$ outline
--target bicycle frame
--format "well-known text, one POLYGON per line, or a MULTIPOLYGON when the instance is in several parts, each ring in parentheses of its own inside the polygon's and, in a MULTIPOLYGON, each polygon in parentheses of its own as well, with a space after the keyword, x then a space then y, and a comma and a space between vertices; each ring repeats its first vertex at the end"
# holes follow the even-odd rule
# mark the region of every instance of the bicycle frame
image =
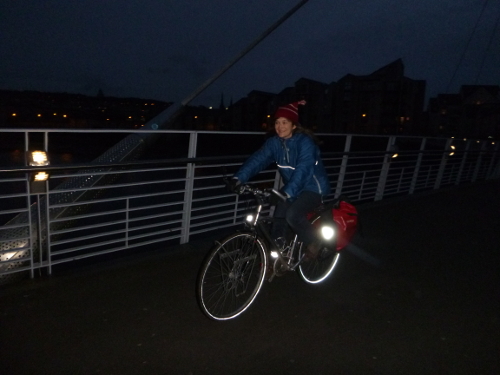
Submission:
POLYGON ((294 259, 293 254, 299 254, 303 244, 298 238, 297 234, 294 233, 293 239, 289 243, 285 242, 284 248, 280 248, 267 229, 267 224, 275 221, 275 219, 271 217, 261 217, 261 214, 264 203, 264 199, 260 195, 256 194, 255 197, 257 202, 257 206, 253 215, 247 215, 246 226, 253 232, 256 237, 261 237, 265 239, 267 245, 272 248, 266 248, 266 251, 269 262, 273 267, 273 273, 268 281, 271 281, 277 275, 287 271, 294 271, 301 261, 303 256, 298 259, 293 264, 294 259), (270 261, 274 259, 274 263, 270 261), (278 265, 281 266, 278 270, 278 265))

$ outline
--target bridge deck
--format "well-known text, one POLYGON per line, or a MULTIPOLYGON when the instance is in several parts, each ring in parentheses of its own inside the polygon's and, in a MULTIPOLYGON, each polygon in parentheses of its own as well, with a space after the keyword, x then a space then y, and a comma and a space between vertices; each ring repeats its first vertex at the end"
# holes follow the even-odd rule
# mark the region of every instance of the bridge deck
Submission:
POLYGON ((201 241, 178 247, 167 254, 159 252, 111 261, 103 266, 78 266, 55 272, 54 276, 3 286, 0 290, 0 374, 7 374, 222 374, 500 374, 499 346, 500 338, 500 258, 500 181, 491 181, 404 199, 397 199, 360 207, 363 233, 355 238, 355 247, 343 253, 336 273, 321 286, 309 286, 292 273, 266 284, 253 305, 238 319, 221 323, 208 320, 199 310, 195 298, 195 282, 198 269, 209 244, 201 241))

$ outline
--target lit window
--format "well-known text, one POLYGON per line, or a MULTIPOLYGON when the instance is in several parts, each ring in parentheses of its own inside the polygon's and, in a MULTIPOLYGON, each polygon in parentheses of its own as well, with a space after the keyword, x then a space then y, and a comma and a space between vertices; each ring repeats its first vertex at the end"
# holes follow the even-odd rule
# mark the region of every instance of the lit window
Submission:
POLYGON ((40 114, 38 114, 37 117, 42 117, 42 115, 40 114))
POLYGON ((57 116, 57 113, 53 113, 54 116, 57 116))
POLYGON ((65 114, 62 116, 65 118, 68 116, 65 114))
POLYGON ((12 113, 12 116, 15 117, 18 115, 16 113, 12 113))

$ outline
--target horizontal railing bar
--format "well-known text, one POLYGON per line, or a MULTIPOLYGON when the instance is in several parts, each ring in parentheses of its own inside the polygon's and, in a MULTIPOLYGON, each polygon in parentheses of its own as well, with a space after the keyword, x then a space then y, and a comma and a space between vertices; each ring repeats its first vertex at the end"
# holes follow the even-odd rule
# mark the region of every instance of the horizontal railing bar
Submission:
POLYGON ((139 243, 133 244, 129 246, 123 246, 93 253, 89 254, 84 254, 77 256, 73 256, 72 258, 60 260, 52 260, 51 263, 52 265, 56 265, 69 262, 71 261, 75 261, 88 258, 90 257, 108 254, 123 250, 147 245, 168 240, 178 239, 182 235, 175 235, 177 236, 172 236, 167 239, 161 238, 163 239, 156 239, 139 243))
POLYGON ((122 213, 126 212, 126 209, 121 209, 119 210, 112 210, 103 212, 88 214, 77 215, 64 217, 62 218, 51 219, 50 222, 51 223, 63 222, 67 221, 76 220, 84 218, 97 217, 104 215, 122 213))
MULTIPOLYGON (((90 201, 79 201, 71 203, 58 204, 54 204, 49 207, 52 208, 63 208, 100 203, 106 203, 111 202, 124 201, 128 199, 130 200, 141 199, 146 197, 145 195, 139 195, 136 194, 114 198, 110 198, 98 199, 90 201)), ((184 193, 184 190, 173 190, 175 191, 162 192, 147 194, 147 197, 155 196, 171 195, 175 194, 184 193)), ((178 202, 183 202, 182 200, 178 202)))
POLYGON ((23 209, 16 209, 0 211, 0 214, 20 214, 29 212, 29 210, 25 208, 23 209))
MULTIPOLYGON (((138 222, 140 221, 152 219, 164 217, 175 215, 179 215, 183 213, 183 211, 173 211, 175 212, 170 212, 159 214, 143 216, 131 218, 129 218, 130 223, 131 222, 138 222)), ((178 221, 180 222, 183 220, 179 219, 178 221)))
POLYGON ((22 193, 16 193, 10 194, 0 195, 0 199, 8 199, 20 197, 26 197, 26 192, 22 193))
MULTIPOLYGON (((119 238, 121 239, 117 239, 105 241, 97 243, 88 244, 71 248, 67 249, 60 250, 56 250, 52 249, 52 255, 58 255, 67 254, 82 250, 86 250, 97 247, 121 242, 123 243, 127 240, 124 238, 119 238)), ((93 253, 96 254, 98 253, 93 253)))
POLYGON ((57 230, 51 230, 51 234, 54 235, 58 235, 66 233, 75 232, 83 230, 93 229, 120 224, 124 224, 128 221, 124 218, 123 220, 119 220, 110 222, 106 222, 97 224, 83 226, 79 227, 75 227, 67 229, 57 230))
POLYGON ((19 182, 26 183, 26 177, 22 178, 7 178, 0 180, 0 183, 6 183, 19 182))
MULTIPOLYGON (((25 228, 29 228, 29 224, 27 221, 26 223, 12 224, 5 224, 0 227, 0 231, 8 229, 25 228)), ((4 214, 2 213, 4 212, 0 213, 0 214, 4 214)), ((0 241, 1 243, 1 239, 0 241)))
POLYGON ((120 234, 124 234, 126 233, 126 229, 124 227, 123 229, 106 232, 84 236, 74 237, 70 238, 72 239, 60 240, 55 240, 51 241, 51 245, 54 246, 63 244, 67 243, 71 243, 85 240, 98 238, 110 235, 120 234))
MULTIPOLYGON (((144 165, 169 165, 178 164, 212 162, 222 160, 235 159, 242 160, 248 158, 249 155, 233 155, 229 156, 204 157, 190 158, 164 159, 141 161, 134 161, 115 163, 103 163, 97 164, 87 163, 67 165, 60 165, 40 167, 1 167, 0 173, 23 172, 35 172, 40 171, 51 172, 61 170, 95 169, 105 168, 107 169, 117 167, 121 168, 144 165)), ((361 155, 365 154, 372 155, 379 155, 394 154, 394 151, 366 151, 344 152, 340 151, 338 152, 332 152, 324 153, 324 157, 335 155, 361 155)), ((468 155, 493 153, 495 151, 483 150, 456 151, 453 152, 458 156, 466 151, 468 155)), ((438 154, 440 155, 451 152, 449 150, 424 150, 418 152, 426 155, 438 154)), ((410 152, 415 153, 415 151, 397 151, 400 155, 410 152)), ((89 170, 87 173, 92 174, 89 170)), ((94 172, 99 174, 99 171, 94 172)))
POLYGON ((186 180, 185 178, 180 178, 182 179, 163 180, 151 182, 131 183, 119 184, 103 186, 87 187, 82 188, 64 189, 58 190, 54 189, 49 192, 51 195, 77 191, 83 191, 106 190, 110 190, 118 188, 134 187, 140 185, 150 185, 163 183, 182 182, 186 180))
POLYGON ((77 177, 83 177, 88 175, 97 176, 113 174, 119 175, 120 174, 130 174, 131 172, 136 173, 163 171, 186 170, 185 166, 181 167, 164 168, 142 169, 138 169, 122 170, 118 169, 110 171, 109 169, 101 172, 87 171, 83 171, 79 173, 59 175, 51 175, 51 179, 63 179, 77 177))
MULTIPOLYGON (((27 248, 12 249, 8 249, 0 250, 0 254, 4 254, 13 253, 29 251, 31 250, 31 247, 25 247, 27 248)), ((1 261, 0 264, 1 264, 6 261, 1 261)))

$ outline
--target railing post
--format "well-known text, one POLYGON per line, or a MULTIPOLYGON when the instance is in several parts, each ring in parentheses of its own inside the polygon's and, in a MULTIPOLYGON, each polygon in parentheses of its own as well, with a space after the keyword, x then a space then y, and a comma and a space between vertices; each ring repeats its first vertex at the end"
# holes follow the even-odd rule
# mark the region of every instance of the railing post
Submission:
POLYGON ((473 174, 472 178, 472 182, 474 182, 476 181, 480 170, 484 152, 485 152, 486 147, 486 143, 485 141, 481 141, 481 145, 479 154, 477 159, 475 168, 473 174))
POLYGON ((446 142, 445 148, 442 155, 441 161, 436 178, 435 184, 434 185, 434 189, 439 189, 441 184, 445 169, 446 169, 447 161, 449 157, 450 148, 452 141, 450 137, 446 142))
POLYGON ((413 194, 416 188, 417 180, 418 182, 418 176, 420 171, 421 163, 422 165, 423 153, 424 149, 425 151, 426 142, 426 138, 423 138, 421 143, 420 148, 415 167, 409 191, 409 194, 413 194))
MULTIPOLYGON (((347 135, 345 144, 344 149, 344 155, 343 155, 341 164, 337 180, 337 184, 334 197, 337 198, 341 195, 343 187, 348 161, 348 154, 347 154, 350 150, 350 148, 352 140, 352 135, 347 135)), ((363 183, 360 187, 360 191, 364 190, 363 189, 363 183)))
POLYGON ((498 173, 500 169, 500 162, 497 163, 496 156, 497 156, 499 144, 497 143, 495 146, 491 159, 486 178, 489 179, 497 178, 498 177, 498 173), (497 166, 495 170, 495 165, 497 166))
POLYGON ((459 185, 461 180, 461 178, 465 164, 468 154, 470 143, 471 142, 467 141, 465 147, 465 148, 461 162, 460 166, 455 183, 455 185, 459 185))
POLYGON ((381 200, 383 197, 386 183, 390 166, 390 161, 391 157, 390 152, 395 143, 396 138, 393 136, 389 137, 389 138, 383 163, 376 191, 375 197, 375 201, 381 200))
MULTIPOLYGON (((191 213, 193 196, 194 185, 194 181, 195 163, 187 163, 186 170, 185 193, 185 198, 183 208, 183 212, 181 234, 181 238, 180 243, 183 244, 189 242, 190 230, 191 213)), ((190 132, 188 158, 196 158, 197 138, 197 132, 190 132)))

